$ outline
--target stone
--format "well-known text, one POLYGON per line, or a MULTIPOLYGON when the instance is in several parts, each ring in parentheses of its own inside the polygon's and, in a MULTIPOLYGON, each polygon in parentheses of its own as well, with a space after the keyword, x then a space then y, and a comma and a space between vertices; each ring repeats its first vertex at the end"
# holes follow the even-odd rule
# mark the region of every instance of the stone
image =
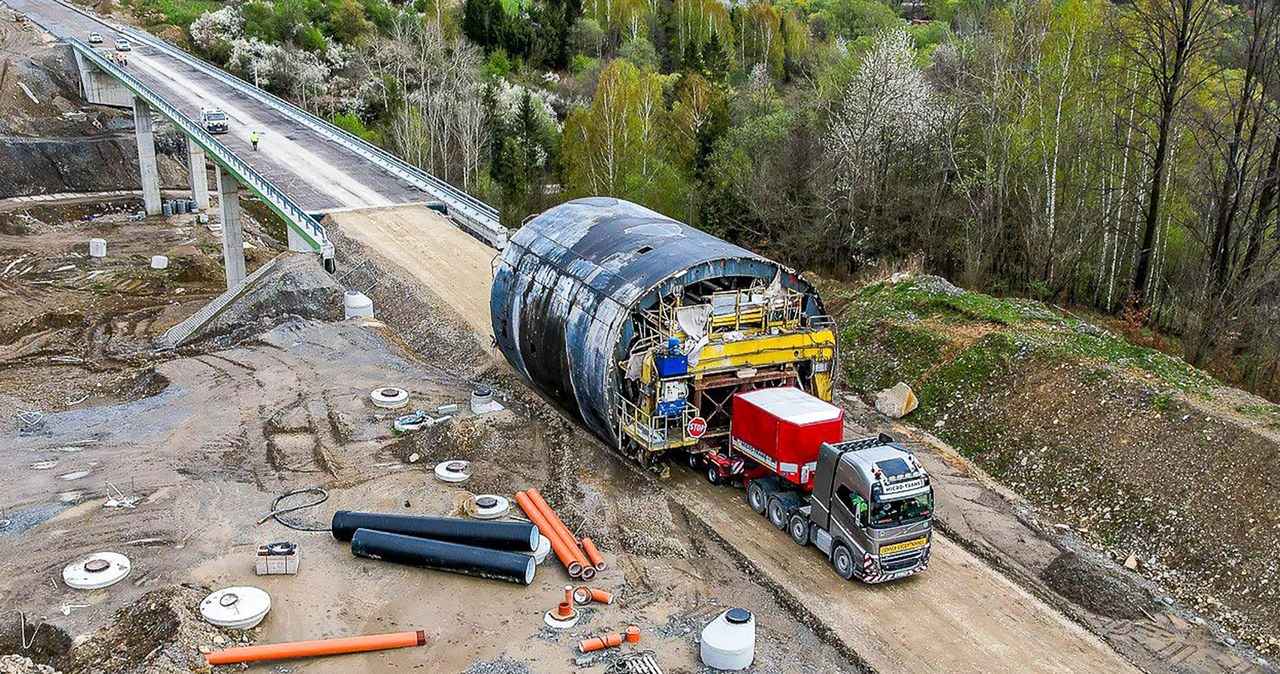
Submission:
POLYGON ((882 413, 892 418, 900 418, 916 409, 918 405, 918 401, 911 387, 903 381, 894 386, 881 391, 876 395, 875 406, 882 413))
POLYGON ((1136 556, 1131 554, 1127 558, 1124 563, 1124 567, 1130 570, 1137 570, 1139 566, 1138 560, 1136 556))

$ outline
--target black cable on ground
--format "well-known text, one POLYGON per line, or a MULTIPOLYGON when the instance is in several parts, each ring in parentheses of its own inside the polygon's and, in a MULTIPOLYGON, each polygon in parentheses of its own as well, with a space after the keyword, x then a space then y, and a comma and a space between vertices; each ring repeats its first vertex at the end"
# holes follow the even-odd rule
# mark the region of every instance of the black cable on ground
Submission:
POLYGON ((310 487, 288 491, 279 495, 273 500, 270 513, 259 520, 258 525, 262 524, 269 520, 274 519, 283 526, 294 530, 308 532, 331 532, 331 526, 315 527, 286 519, 280 516, 288 513, 317 506, 328 500, 329 494, 325 489, 317 487, 310 487), (295 496, 309 493, 316 494, 320 497, 310 502, 281 508, 282 501, 295 496))

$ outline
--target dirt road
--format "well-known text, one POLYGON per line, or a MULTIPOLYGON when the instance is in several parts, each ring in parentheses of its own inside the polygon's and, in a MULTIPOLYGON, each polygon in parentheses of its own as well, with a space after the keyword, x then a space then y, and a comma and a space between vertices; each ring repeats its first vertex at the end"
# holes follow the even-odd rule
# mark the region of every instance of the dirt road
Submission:
MULTIPOLYGON (((788 597, 807 608, 825 627, 830 637, 878 671, 1017 672, 1129 672, 1138 670, 1096 637, 1026 592, 944 537, 939 535, 927 574, 894 584, 870 587, 841 581, 813 548, 801 549, 747 507, 739 491, 709 486, 690 473, 676 470, 671 481, 661 488, 695 518, 705 523, 788 597)), ((350 227, 340 221, 341 228, 425 286, 437 290, 487 345, 490 334, 488 304, 491 253, 477 242, 467 256, 441 247, 443 241, 467 251, 466 235, 454 229, 452 235, 434 228, 422 228, 398 213, 385 220, 378 211, 366 211, 350 227)))

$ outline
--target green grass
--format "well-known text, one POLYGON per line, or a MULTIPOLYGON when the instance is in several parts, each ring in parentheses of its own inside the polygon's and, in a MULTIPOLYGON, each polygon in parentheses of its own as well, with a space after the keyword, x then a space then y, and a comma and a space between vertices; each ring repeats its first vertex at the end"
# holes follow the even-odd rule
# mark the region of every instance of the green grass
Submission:
POLYGON ((1135 345, 1116 335, 1084 321, 1064 316, 1044 303, 1018 298, 1000 298, 973 292, 958 293, 940 283, 918 277, 895 283, 873 284, 854 294, 843 313, 840 336, 847 382, 866 394, 902 380, 914 385, 923 405, 929 397, 947 395, 991 382, 992 376, 1017 358, 1033 356, 1088 366, 1087 380, 1101 382, 1119 372, 1138 377, 1155 390, 1207 394, 1218 382, 1179 359, 1151 348, 1135 345))
POLYGON ((203 12, 219 9, 225 3, 215 0, 135 0, 135 11, 147 28, 173 24, 187 32, 192 24, 203 12))

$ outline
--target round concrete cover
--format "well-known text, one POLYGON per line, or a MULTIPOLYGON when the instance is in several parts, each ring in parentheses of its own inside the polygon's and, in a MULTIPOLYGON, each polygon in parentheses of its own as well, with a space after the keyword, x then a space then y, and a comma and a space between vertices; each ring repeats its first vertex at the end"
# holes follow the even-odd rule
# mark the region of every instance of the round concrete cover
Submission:
POLYGON ((90 590, 108 587, 126 578, 131 570, 131 561, 123 555, 111 552, 96 552, 82 559, 67 565, 63 570, 63 580, 66 585, 75 589, 90 590))
POLYGON ((271 608, 271 601, 267 592, 255 587, 243 586, 225 588, 212 593, 203 600, 200 606, 201 615, 207 621, 216 626, 237 629, 248 629, 255 626, 263 620, 271 608))

